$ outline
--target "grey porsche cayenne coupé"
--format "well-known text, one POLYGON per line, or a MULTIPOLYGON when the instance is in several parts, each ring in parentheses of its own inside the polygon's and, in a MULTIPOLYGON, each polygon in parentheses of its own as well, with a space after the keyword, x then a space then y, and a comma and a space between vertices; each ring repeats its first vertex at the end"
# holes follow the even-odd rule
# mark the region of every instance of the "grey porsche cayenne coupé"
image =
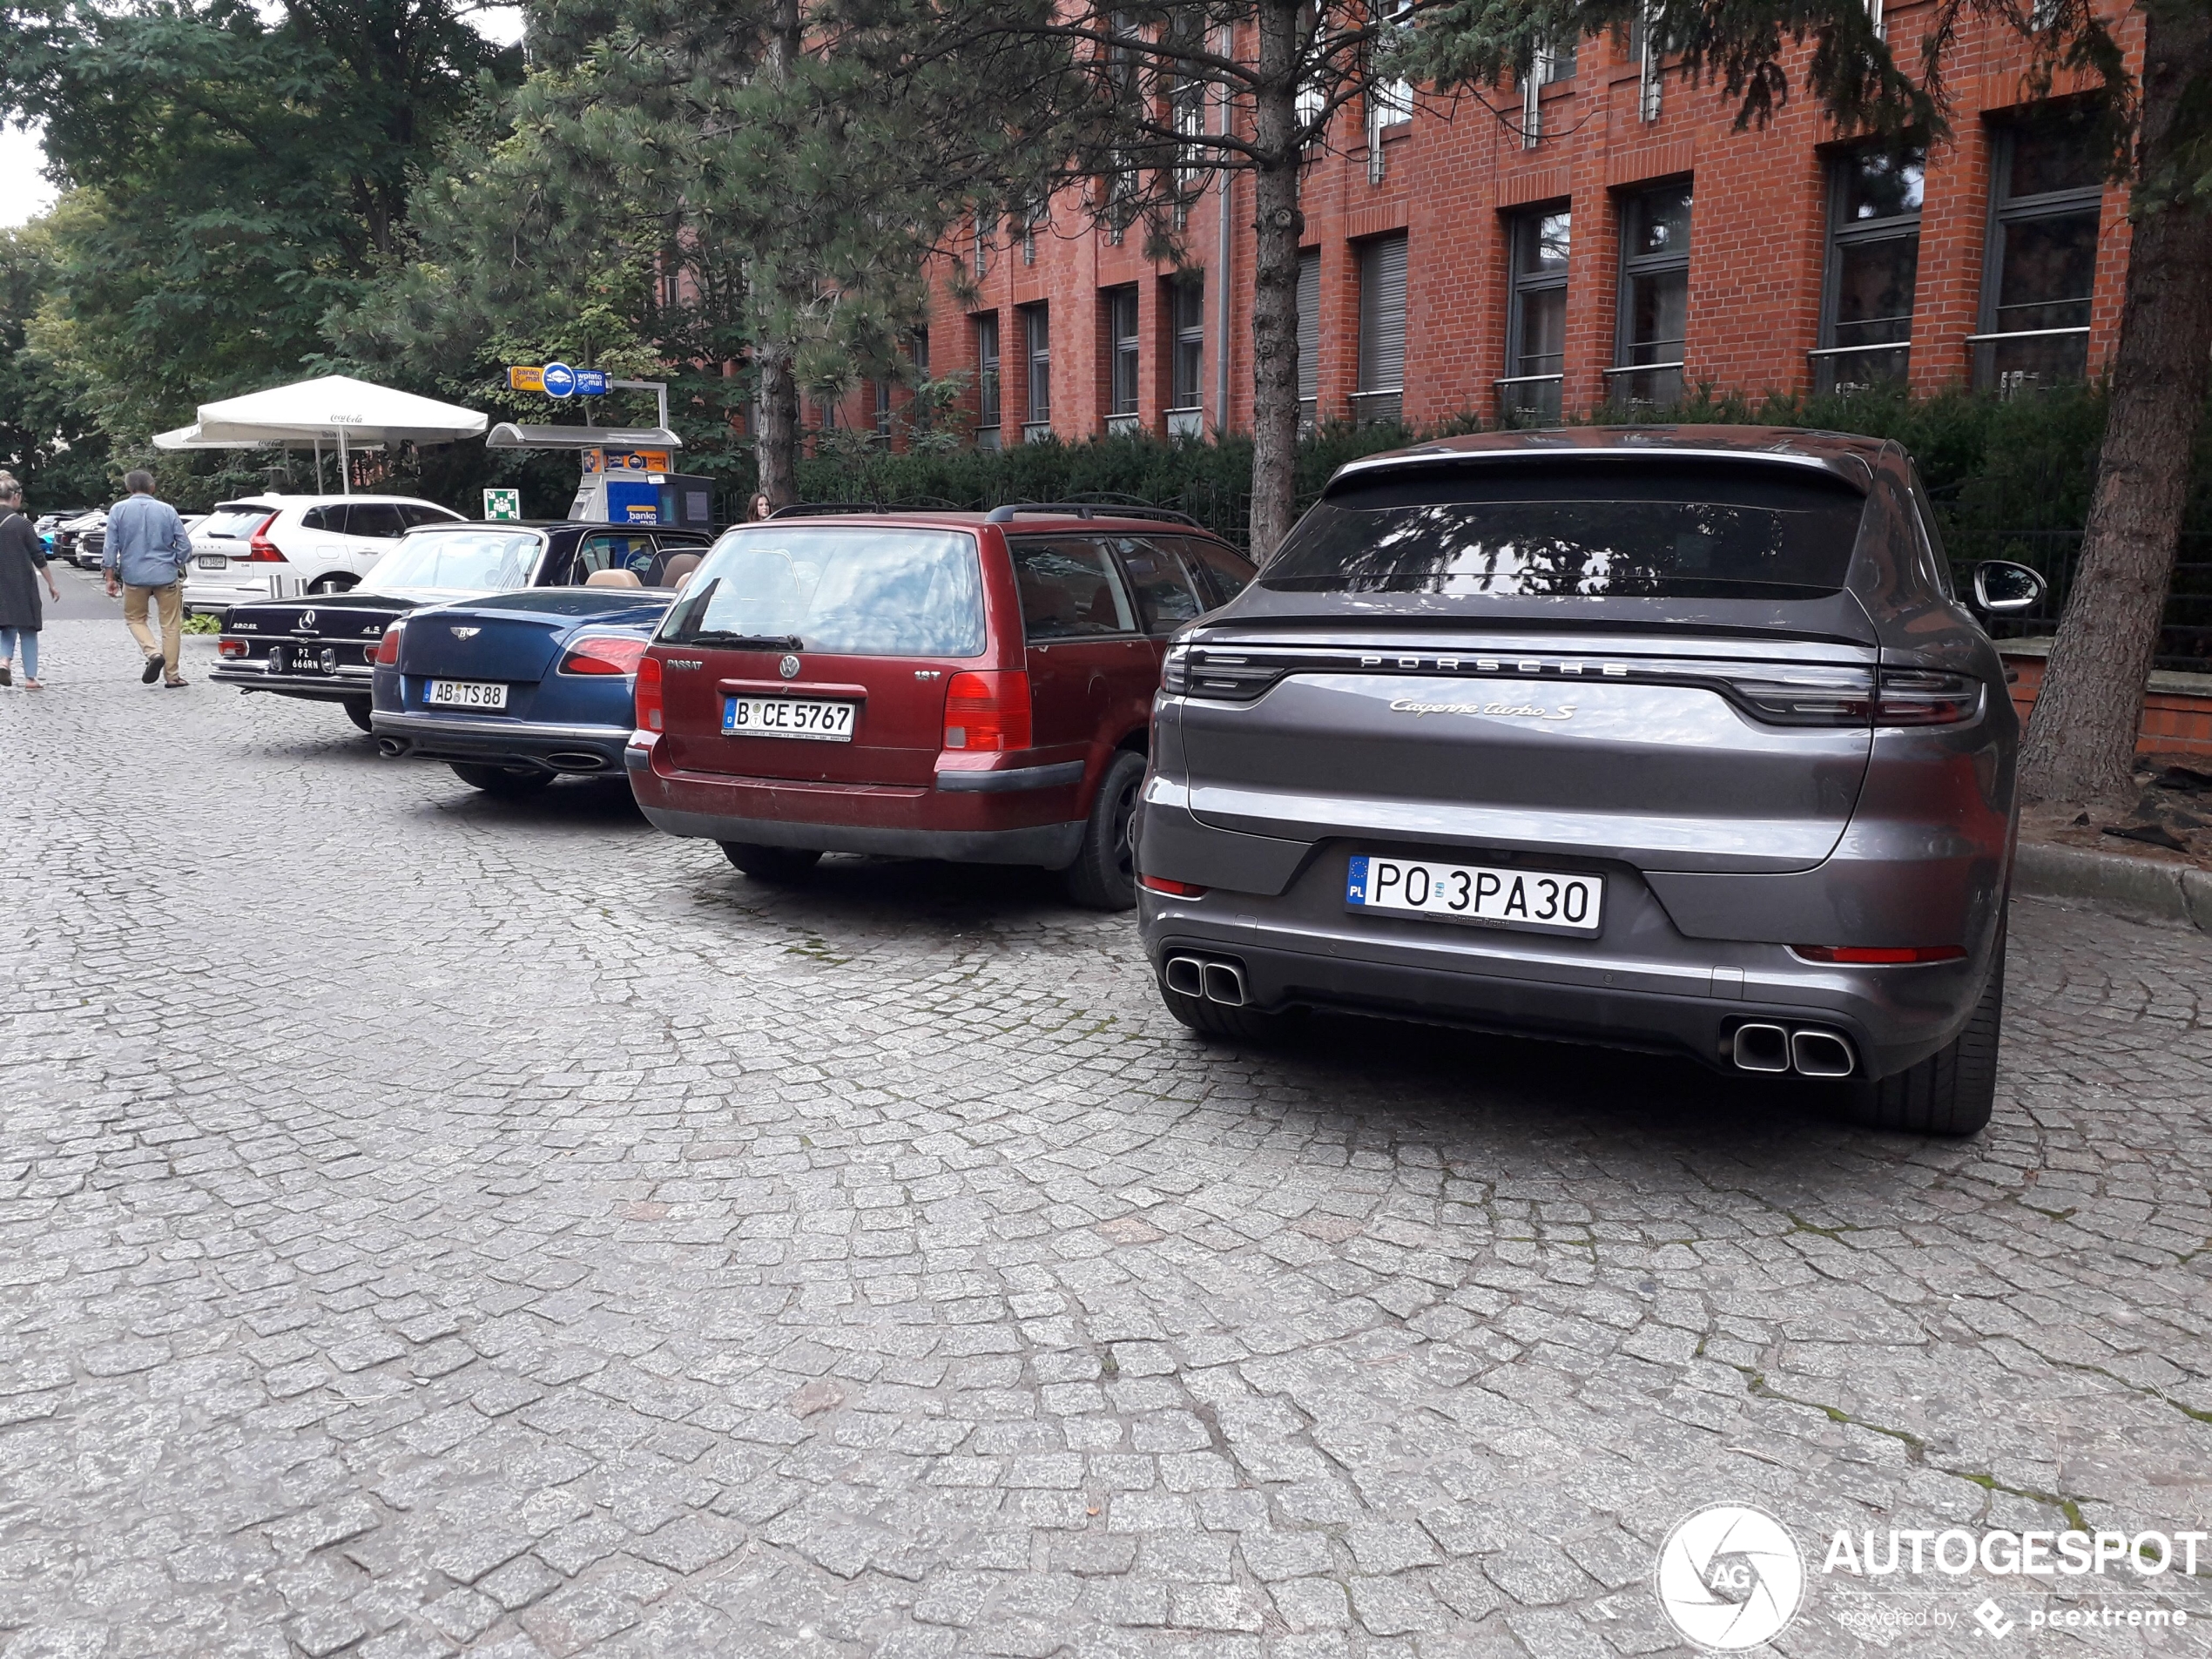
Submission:
MULTIPOLYGON (((1936 1134, 1972 1134, 1989 1119, 2000 1019, 2019 725, 1998 652, 1959 597, 1910 460, 1892 442, 1777 429, 1676 427, 1499 434, 1432 442, 1345 466, 1243 595, 1183 632, 1168 655, 1138 833, 1142 932, 1170 1011, 1203 1034, 1255 1037, 1298 1008, 1352 1010, 1694 1055, 1720 1069, 1826 1081, 1863 1122, 1936 1134)), ((1980 566, 1970 601, 1987 611, 2032 605, 2041 579, 2022 566, 1980 566)))

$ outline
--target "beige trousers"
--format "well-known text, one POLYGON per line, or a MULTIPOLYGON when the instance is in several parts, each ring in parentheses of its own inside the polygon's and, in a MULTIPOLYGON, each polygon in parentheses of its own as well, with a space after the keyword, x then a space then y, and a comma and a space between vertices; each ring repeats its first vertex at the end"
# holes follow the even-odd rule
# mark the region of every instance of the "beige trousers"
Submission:
POLYGON ((126 624, 146 656, 152 657, 158 651, 165 663, 167 679, 180 679, 182 616, 181 582, 158 587, 124 585, 123 607, 126 624), (158 610, 161 631, 158 644, 147 622, 150 599, 158 610))

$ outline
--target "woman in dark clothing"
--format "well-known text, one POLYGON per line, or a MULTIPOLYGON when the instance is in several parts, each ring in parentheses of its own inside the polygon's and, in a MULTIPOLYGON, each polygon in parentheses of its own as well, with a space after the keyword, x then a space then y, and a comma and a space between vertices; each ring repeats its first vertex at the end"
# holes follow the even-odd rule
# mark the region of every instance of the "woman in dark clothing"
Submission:
POLYGON ((24 659, 25 689, 43 689, 37 676, 38 635, 43 624, 43 609, 37 585, 41 576, 50 594, 57 603, 61 596, 47 564, 43 544, 21 509, 20 487, 13 478, 0 473, 0 687, 13 684, 12 664, 19 647, 24 659))

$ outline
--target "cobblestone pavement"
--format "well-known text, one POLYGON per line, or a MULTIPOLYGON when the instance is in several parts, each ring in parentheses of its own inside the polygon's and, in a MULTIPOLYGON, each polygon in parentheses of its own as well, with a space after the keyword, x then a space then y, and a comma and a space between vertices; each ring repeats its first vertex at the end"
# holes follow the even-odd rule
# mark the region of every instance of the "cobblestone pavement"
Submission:
POLYGON ((34 1656, 233 1655, 1447 1656, 1588 1659, 1676 1649, 1651 1582, 1661 1539, 1700 1504, 1759 1504, 1807 1549, 1806 1605, 1778 1645, 1794 1655, 1999 1651, 1971 1619, 1985 1596, 2019 1627, 2002 1650, 2195 1651, 2212 1601, 2177 1575, 2061 1581, 2055 1602, 2006 1577, 1866 1580, 1820 1570, 1834 1528, 2204 1527, 2212 1469, 2207 1339, 2212 949, 2203 937, 2020 902, 1998 1123, 1966 1145, 1871 1134, 1684 1066, 1342 1022, 1283 1051, 1204 1048, 1157 1008, 1128 922, 1069 909, 1043 877, 837 860, 799 892, 749 883, 710 846, 658 837, 605 785, 565 785, 519 806, 480 799, 438 768, 380 760, 336 711, 219 691, 195 640, 186 693, 141 688, 120 625, 81 578, 66 578, 41 696, 0 693, 9 946, 0 977, 0 1653, 34 1656), (2035 1634, 2034 1608, 2107 1606, 2190 1612, 2188 1630, 2035 1634))

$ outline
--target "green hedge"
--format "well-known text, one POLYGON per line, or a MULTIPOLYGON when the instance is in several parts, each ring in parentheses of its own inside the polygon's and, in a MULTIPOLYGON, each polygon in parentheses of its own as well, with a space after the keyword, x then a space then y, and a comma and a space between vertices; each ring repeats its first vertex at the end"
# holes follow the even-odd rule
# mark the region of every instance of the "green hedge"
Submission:
MULTIPOLYGON (((2078 531, 2085 522, 2105 418, 2105 396, 2094 387, 2070 387, 2008 399, 1958 390, 1921 399, 1887 395, 1750 398, 1707 390, 1644 421, 1801 427, 1896 439, 1914 456, 1924 478, 1963 535, 1982 521, 2018 530, 2078 531)), ((818 456, 800 463, 801 497, 812 502, 845 501, 981 508, 1008 502, 1120 496, 1181 509, 1241 541, 1248 517, 1251 445, 1244 437, 1195 444, 1136 436, 1018 446, 1006 450, 818 456)), ((1431 428, 1327 426, 1300 442, 1297 487, 1302 502, 1312 500, 1334 469, 1352 459, 1429 436, 1480 429, 1480 422, 1468 416, 1431 428)), ((2194 529, 2212 528, 2212 421, 2208 421, 2195 472, 2189 523, 2194 529)))

